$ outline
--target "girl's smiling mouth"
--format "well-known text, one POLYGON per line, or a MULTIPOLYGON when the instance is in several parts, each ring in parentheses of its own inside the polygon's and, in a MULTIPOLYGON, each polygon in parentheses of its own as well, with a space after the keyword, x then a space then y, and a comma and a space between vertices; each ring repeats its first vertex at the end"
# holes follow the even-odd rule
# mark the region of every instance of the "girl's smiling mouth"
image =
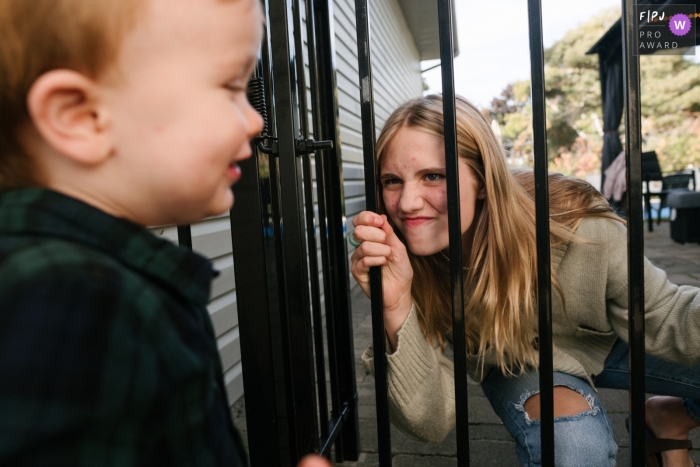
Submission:
POLYGON ((409 227, 413 227, 421 225, 433 219, 432 217, 404 217, 406 218, 402 218, 402 222, 407 226, 409 227))

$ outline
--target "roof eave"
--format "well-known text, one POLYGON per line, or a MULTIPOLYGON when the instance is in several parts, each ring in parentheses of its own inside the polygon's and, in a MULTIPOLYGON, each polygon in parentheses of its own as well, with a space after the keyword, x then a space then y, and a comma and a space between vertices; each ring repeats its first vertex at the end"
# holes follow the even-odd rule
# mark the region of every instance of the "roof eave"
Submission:
MULTIPOLYGON (((397 0, 400 6, 419 53, 421 60, 440 59, 439 37, 438 14, 436 2, 427 2, 424 0, 397 0)), ((453 2, 452 13, 455 56, 459 55, 456 14, 453 2)))

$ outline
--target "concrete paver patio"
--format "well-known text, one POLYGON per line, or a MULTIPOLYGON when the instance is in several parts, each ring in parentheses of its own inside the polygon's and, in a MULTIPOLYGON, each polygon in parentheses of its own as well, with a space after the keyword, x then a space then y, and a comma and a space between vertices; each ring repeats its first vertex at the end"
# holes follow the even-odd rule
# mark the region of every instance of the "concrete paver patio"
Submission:
MULTIPOLYGON (((355 329, 354 337, 359 408, 361 447, 362 453, 358 462, 344 462, 338 465, 350 467, 363 467, 378 466, 374 385, 374 378, 366 372, 361 361, 362 353, 371 341, 371 321, 369 300, 358 290, 353 297, 353 321, 355 329)), ((470 381, 468 400, 469 405, 471 466, 476 467, 499 466, 518 466, 514 443, 488 402, 477 383, 470 381)), ((654 264, 667 271, 669 278, 672 282, 700 287, 700 244, 679 245, 670 239, 668 224, 663 224, 650 233, 645 231, 645 254, 654 264)), ((441 444, 432 444, 413 441, 392 427, 392 443, 393 463, 394 467, 451 467, 457 465, 456 454, 457 443, 454 431, 441 444)), ((598 395, 612 420, 615 440, 619 447, 617 466, 628 466, 628 440, 624 424, 628 408, 628 392, 601 388, 598 395)), ((234 411, 236 424, 245 436, 245 412, 243 408, 234 411)), ((700 449, 700 428, 690 435, 694 446, 700 449)), ((700 450, 696 449, 690 454, 696 461, 700 461, 700 450)))

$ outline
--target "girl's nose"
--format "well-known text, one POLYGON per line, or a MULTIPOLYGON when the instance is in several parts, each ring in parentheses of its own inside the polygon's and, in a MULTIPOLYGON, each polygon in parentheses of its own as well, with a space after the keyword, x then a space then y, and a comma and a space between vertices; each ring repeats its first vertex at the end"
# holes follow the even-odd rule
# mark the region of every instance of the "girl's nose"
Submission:
POLYGON ((412 183, 406 183, 403 188, 399 202, 399 208, 401 212, 408 214, 418 211, 423 207, 424 201, 420 187, 419 187, 412 183))

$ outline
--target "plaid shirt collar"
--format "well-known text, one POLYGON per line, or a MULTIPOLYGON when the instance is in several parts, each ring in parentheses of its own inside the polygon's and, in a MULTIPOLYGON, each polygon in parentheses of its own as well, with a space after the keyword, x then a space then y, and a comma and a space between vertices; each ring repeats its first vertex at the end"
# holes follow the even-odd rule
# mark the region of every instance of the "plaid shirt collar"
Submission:
POLYGON ((116 259, 128 267, 145 275, 196 305, 205 307, 209 298, 211 280, 218 274, 206 258, 155 236, 142 227, 123 219, 114 217, 78 200, 47 189, 33 188, 0 193, 0 236, 31 236, 52 237, 75 242, 95 248, 116 259))

